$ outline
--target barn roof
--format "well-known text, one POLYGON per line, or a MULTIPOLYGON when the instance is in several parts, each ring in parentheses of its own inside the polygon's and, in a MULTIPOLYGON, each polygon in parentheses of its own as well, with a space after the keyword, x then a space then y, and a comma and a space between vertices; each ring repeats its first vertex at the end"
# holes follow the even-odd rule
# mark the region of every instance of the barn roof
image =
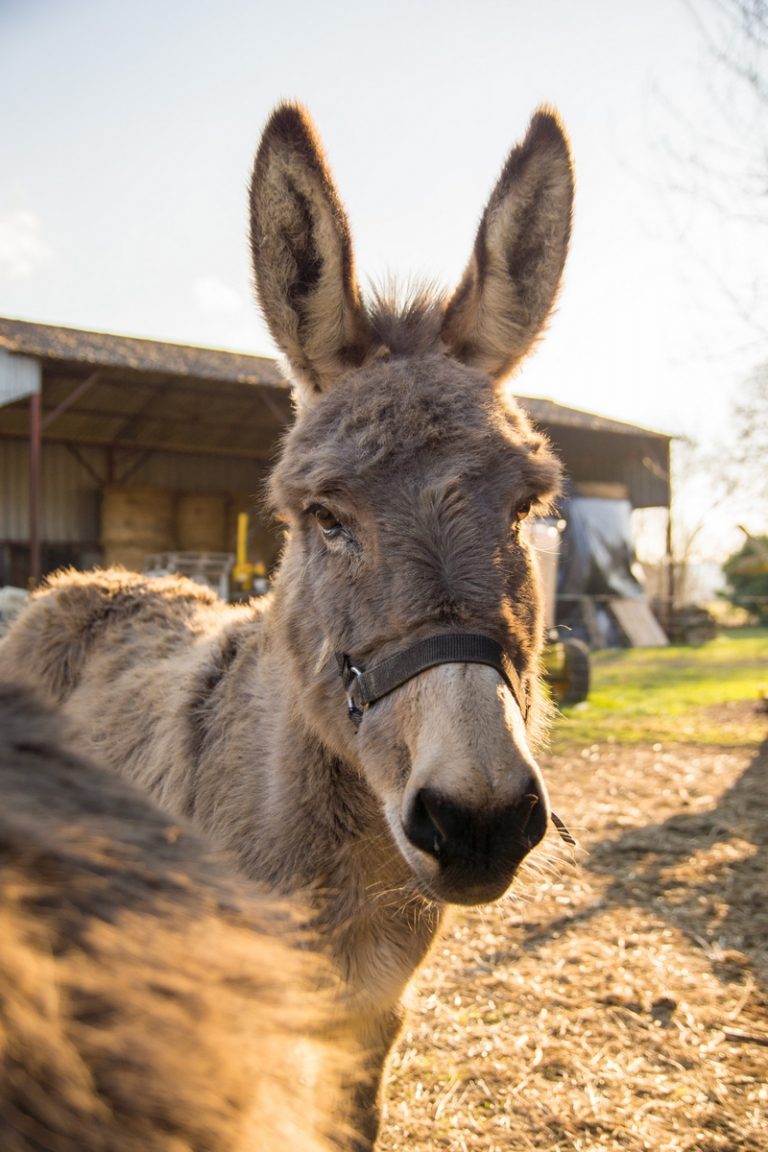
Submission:
POLYGON ((567 406, 543 398, 519 396, 518 401, 536 423, 562 427, 570 427, 602 433, 631 436, 642 436, 669 442, 672 438, 669 434, 567 406))
POLYGON ((226 381, 286 389, 286 383, 275 362, 268 358, 221 350, 36 323, 0 317, 0 346, 9 351, 35 356, 50 363, 60 363, 164 375, 187 376, 213 381, 226 381))
MULTIPOLYGON (((260 459, 271 458, 279 434, 291 417, 291 390, 273 359, 225 351, 0 318, 0 352, 36 359, 42 367, 43 441, 74 445, 260 459)), ((27 404, 23 400, 0 407, 0 436, 27 436, 28 430, 27 404)))
MULTIPOLYGON (((43 440, 52 442, 263 459, 272 456, 278 434, 291 417, 290 390, 275 361, 268 358, 221 350, 74 329, 0 317, 0 351, 37 359, 42 368, 43 440)), ((623 483, 635 507, 668 505, 669 501, 669 439, 667 435, 538 398, 519 397, 519 401, 533 419, 550 436, 573 482, 623 483)), ((24 400, 0 405, 0 437, 28 436, 28 411, 24 400)))
POLYGON ((670 474, 670 443, 672 438, 668 434, 561 405, 542 398, 518 397, 519 402, 526 410, 537 426, 547 433, 566 467, 568 481, 575 492, 616 491, 622 488, 634 507, 668 507, 671 499, 670 474))

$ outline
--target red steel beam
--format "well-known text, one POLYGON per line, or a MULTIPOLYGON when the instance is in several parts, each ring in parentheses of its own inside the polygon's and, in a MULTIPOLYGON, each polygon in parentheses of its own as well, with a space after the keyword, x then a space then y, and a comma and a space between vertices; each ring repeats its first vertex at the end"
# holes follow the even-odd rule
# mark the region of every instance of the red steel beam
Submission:
POLYGON ((40 516, 42 414, 41 393, 39 389, 30 396, 30 465, 29 488, 29 532, 30 566, 29 578, 31 587, 37 586, 40 582, 41 574, 40 516))

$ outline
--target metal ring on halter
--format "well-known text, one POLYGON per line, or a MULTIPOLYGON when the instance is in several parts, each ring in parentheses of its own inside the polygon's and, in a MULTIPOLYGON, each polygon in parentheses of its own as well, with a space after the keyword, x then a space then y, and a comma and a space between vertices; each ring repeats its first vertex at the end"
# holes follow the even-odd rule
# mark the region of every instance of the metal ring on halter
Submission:
POLYGON ((364 713, 365 707, 361 702, 357 702, 354 697, 353 690, 356 686, 359 692, 359 684, 358 677, 362 674, 361 670, 347 662, 346 671, 349 677, 347 681, 347 704, 348 714, 352 722, 356 728, 360 726, 364 713))

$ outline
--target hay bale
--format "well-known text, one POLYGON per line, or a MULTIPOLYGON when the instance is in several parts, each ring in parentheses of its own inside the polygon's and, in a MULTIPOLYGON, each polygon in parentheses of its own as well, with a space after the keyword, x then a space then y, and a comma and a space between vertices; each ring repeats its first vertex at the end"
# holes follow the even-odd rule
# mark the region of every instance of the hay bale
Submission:
POLYGON ((174 523, 175 497, 172 491, 151 486, 135 486, 114 484, 104 487, 102 495, 102 541, 114 544, 141 541, 153 541, 160 550, 174 545, 174 523))
POLYGON ((213 494, 181 493, 178 498, 176 508, 176 533, 179 549, 183 551, 220 552, 227 550, 227 500, 224 496, 213 494))
POLYGON ((121 564, 131 570, 142 571, 145 555, 175 548, 175 494, 168 490, 150 486, 113 484, 104 488, 102 495, 101 538, 106 565, 121 564))
POLYGON ((103 563, 105 567, 121 566, 133 572, 142 573, 145 568, 146 557, 156 553, 154 546, 140 542, 135 543, 104 543, 103 548, 103 563))

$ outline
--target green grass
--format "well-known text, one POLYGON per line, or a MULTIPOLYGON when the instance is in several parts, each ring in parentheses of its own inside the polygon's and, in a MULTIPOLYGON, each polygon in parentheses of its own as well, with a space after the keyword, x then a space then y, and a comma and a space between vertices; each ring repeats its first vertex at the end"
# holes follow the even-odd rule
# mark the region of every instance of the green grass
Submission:
POLYGON ((757 702, 761 691, 768 691, 768 629, 741 629, 727 632, 701 647, 674 646, 658 649, 622 649, 601 651, 592 654, 592 688, 587 703, 564 708, 553 727, 552 747, 557 753, 575 745, 606 743, 687 743, 725 745, 757 743, 768 736, 767 716, 756 708, 734 708, 740 702, 757 702))

